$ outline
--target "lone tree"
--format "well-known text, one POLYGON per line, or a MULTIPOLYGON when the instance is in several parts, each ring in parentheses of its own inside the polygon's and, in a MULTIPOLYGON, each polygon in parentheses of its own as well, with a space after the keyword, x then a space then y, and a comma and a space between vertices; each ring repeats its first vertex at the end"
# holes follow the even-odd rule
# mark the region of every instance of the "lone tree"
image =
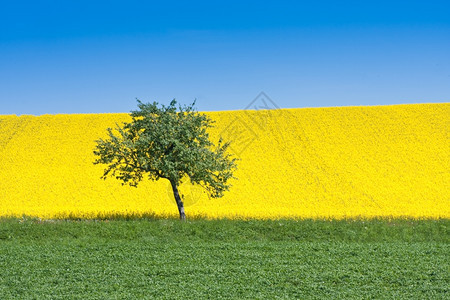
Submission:
POLYGON ((112 176, 122 181, 122 185, 129 185, 135 187, 146 175, 151 180, 167 179, 171 185, 181 220, 186 218, 182 199, 178 187, 185 180, 189 180, 194 184, 198 184, 205 188, 209 196, 213 198, 222 197, 224 192, 228 190, 230 186, 228 182, 233 176, 233 172, 236 168, 236 159, 226 152, 230 142, 223 143, 221 137, 216 146, 211 142, 207 130, 215 122, 203 114, 199 113, 194 109, 195 102, 188 106, 180 106, 176 107, 177 103, 174 98, 168 106, 160 105, 156 102, 145 104, 138 100, 138 110, 131 112, 132 122, 123 124, 122 128, 118 125, 116 135, 111 128, 107 129, 110 138, 97 140, 96 149, 93 153, 98 157, 93 164, 107 164, 102 179, 112 176))

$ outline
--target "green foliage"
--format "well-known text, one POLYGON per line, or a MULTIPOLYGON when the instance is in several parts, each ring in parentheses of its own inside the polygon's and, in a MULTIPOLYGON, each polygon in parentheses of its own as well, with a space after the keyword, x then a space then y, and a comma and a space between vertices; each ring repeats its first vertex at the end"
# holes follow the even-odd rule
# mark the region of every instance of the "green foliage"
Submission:
POLYGON ((0 220, 0 294, 3 299, 266 299, 448 299, 450 282, 448 274, 449 248, 449 220, 398 220, 302 221, 290 220, 262 221, 200 220, 184 222, 172 220, 96 221, 44 221, 37 219, 0 220))
POLYGON ((230 143, 225 143, 220 139, 217 146, 211 142, 207 130, 214 122, 205 115, 195 111, 194 105, 176 107, 176 101, 172 100, 169 106, 160 105, 156 102, 145 104, 138 100, 138 110, 131 112, 132 122, 117 127, 117 133, 108 127, 109 139, 105 140, 101 139, 97 141, 97 146, 94 154, 100 157, 93 163, 108 165, 102 178, 113 176, 127 184, 136 187, 145 176, 152 180, 167 179, 177 187, 184 180, 188 180, 205 188, 209 195, 214 198, 223 196, 223 192, 228 190, 230 186, 229 181, 233 176, 233 172, 236 168, 236 159, 226 152, 230 143))

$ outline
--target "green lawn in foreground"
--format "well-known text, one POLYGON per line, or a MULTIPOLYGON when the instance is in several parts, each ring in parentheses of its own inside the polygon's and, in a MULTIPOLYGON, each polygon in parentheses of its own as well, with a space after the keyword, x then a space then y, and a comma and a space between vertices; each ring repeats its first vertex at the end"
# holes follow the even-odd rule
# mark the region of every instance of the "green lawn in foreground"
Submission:
POLYGON ((133 299, 143 298, 188 299, 208 298, 213 299, 245 298, 254 299, 292 298, 309 299, 347 298, 426 299, 448 299, 450 295, 449 260, 449 220, 429 221, 396 220, 348 221, 295 221, 291 220, 265 221, 196 220, 184 223, 174 220, 54 221, 42 222, 36 219, 0 219, 0 299, 133 299))

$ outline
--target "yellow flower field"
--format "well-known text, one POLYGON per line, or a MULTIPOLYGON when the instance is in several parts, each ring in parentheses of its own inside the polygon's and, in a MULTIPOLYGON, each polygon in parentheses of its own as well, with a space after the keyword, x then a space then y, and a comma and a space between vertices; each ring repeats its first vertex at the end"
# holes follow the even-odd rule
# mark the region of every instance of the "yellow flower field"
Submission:
MULTIPOLYGON (((288 109, 268 111, 228 111, 207 113, 218 123, 210 132, 215 143, 220 135, 234 142, 231 150, 240 158, 232 189, 219 199, 208 199, 200 188, 186 183, 180 187, 184 194, 187 217, 228 218, 316 218, 388 217, 450 218, 450 103, 385 106, 288 109)), ((84 217, 89 218, 117 215, 134 215, 179 216, 168 182, 142 182, 138 188, 123 186, 115 179, 100 180, 104 166, 93 165, 95 140, 106 136, 106 128, 130 119, 127 114, 78 114, 80 115, 0 116, 0 216, 34 216, 44 218, 84 217)))

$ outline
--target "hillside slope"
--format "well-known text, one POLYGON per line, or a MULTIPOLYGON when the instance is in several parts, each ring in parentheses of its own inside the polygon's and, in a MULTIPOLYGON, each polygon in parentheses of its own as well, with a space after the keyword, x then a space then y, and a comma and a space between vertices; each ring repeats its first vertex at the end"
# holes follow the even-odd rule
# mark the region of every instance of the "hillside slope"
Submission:
MULTIPOLYGON (((240 159, 231 191, 220 199, 208 199, 201 188, 186 183, 181 188, 185 198, 187 217, 204 216, 211 218, 229 217, 274 218, 296 217, 301 218, 325 218, 376 217, 380 216, 426 218, 450 217, 450 132, 450 103, 384 106, 289 109, 265 111, 228 111, 207 113, 218 123, 210 132, 215 142, 221 136, 234 141, 232 150, 240 159)), ((112 215, 139 215, 176 216, 177 210, 168 182, 142 182, 138 188, 123 186, 115 179, 101 180, 103 166, 93 165, 95 140, 105 136, 107 127, 129 120, 128 114, 83 114, 79 115, 0 116, 0 216, 18 216, 27 215, 48 218, 83 217, 89 218, 112 215)))

